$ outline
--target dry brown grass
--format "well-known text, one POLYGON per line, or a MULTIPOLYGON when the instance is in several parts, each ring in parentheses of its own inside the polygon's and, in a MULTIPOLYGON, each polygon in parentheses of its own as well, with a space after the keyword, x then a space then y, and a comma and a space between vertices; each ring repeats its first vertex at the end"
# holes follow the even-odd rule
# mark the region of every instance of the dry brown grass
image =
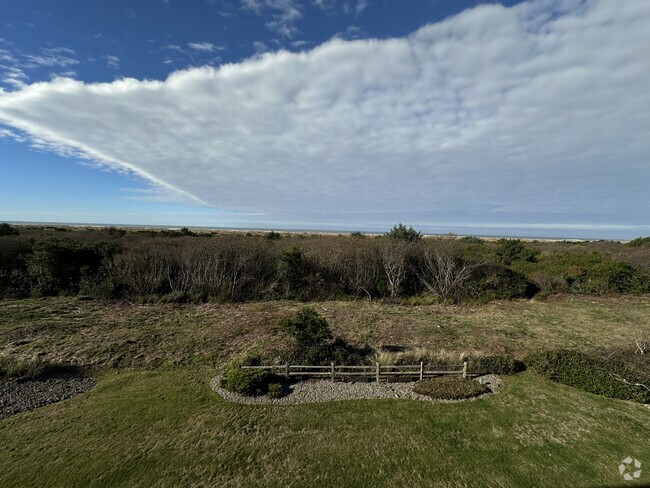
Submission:
MULTIPOLYGON (((51 361, 122 367, 148 367, 179 364, 218 364, 233 354, 248 350, 266 353, 286 346, 287 338, 278 325, 279 320, 293 315, 304 303, 280 301, 239 304, 213 304, 193 305, 153 304, 143 305, 120 302, 86 301, 75 298, 0 300, 0 353, 28 358, 38 356, 51 361)), ((550 348, 567 347, 584 350, 595 347, 632 344, 640 337, 650 337, 650 296, 630 297, 592 297, 564 296, 542 301, 495 302, 479 306, 450 306, 440 305, 412 306, 363 301, 333 301, 308 304, 328 320, 334 332, 357 344, 366 343, 376 348, 385 345, 402 346, 402 353, 379 353, 380 362, 404 362, 424 357, 457 361, 462 355, 510 353, 520 358, 533 351, 550 348)))

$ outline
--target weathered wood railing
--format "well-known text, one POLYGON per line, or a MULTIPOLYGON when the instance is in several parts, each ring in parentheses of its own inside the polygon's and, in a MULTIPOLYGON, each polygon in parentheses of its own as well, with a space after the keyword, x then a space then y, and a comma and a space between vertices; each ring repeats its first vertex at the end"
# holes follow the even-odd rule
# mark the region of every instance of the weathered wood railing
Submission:
POLYGON ((432 370, 426 369, 423 361, 418 365, 381 365, 377 363, 372 366, 337 365, 333 363, 323 366, 282 364, 278 365, 258 366, 242 366, 242 368, 249 369, 269 370, 285 376, 288 378, 292 376, 305 376, 329 378, 334 382, 337 378, 352 377, 368 377, 373 378, 378 382, 389 377, 409 377, 421 379, 444 375, 461 375, 465 377, 472 375, 467 371, 467 361, 459 365, 448 365, 432 370))

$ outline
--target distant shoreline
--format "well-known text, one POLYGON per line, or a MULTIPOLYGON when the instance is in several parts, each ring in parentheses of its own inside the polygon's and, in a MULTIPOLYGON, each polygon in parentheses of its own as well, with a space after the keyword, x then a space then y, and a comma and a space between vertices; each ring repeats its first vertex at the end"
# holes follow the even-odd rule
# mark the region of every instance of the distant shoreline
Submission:
MULTIPOLYGON (((250 233, 264 233, 273 232, 297 235, 324 235, 333 236, 350 234, 354 232, 360 232, 365 235, 373 237, 382 235, 386 232, 343 230, 330 230, 296 229, 222 227, 212 226, 170 225, 113 224, 99 223, 40 222, 17 221, 3 221, 9 224, 23 227, 38 226, 52 226, 76 229, 85 228, 97 229, 106 228, 113 228, 129 230, 179 230, 183 228, 199 232, 250 233)), ((504 239, 518 239, 524 241, 533 241, 556 242, 562 241, 575 242, 604 241, 625 243, 631 240, 627 239, 587 238, 563 237, 552 237, 501 235, 443 233, 430 233, 422 232, 423 237, 428 238, 457 237, 455 238, 475 237, 489 241, 504 239)))

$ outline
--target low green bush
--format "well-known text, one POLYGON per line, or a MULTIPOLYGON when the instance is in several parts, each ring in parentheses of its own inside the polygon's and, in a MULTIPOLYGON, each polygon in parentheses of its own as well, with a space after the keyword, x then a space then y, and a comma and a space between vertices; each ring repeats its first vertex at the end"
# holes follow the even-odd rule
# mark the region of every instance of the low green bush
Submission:
POLYGON ((415 384, 413 391, 419 394, 428 396, 434 399, 455 400, 470 398, 489 392, 488 388, 477 381, 457 376, 441 376, 430 379, 420 381, 415 384))
POLYGON ((615 260, 610 254, 595 251, 590 253, 570 252, 556 252, 542 256, 535 262, 520 261, 513 264, 510 268, 530 278, 542 291, 551 292, 561 292, 566 291, 575 293, 592 294, 627 293, 636 294, 647 293, 650 289, 647 271, 640 267, 636 268, 627 262, 615 260))
POLYGON ((626 244, 627 246, 632 247, 650 247, 650 237, 640 237, 635 239, 634 239, 626 244))
POLYGON ((506 355, 493 355, 491 356, 486 356, 470 357, 468 363, 468 372, 472 373, 489 374, 514 374, 524 369, 523 364, 515 360, 512 356, 506 355))
POLYGON ((242 368, 240 363, 234 361, 226 369, 221 379, 221 387, 233 392, 248 396, 256 396, 268 393, 268 386, 270 382, 270 374, 264 370, 248 369, 242 368))
POLYGON ((268 385, 268 391, 267 396, 271 398, 279 398, 285 395, 286 391, 286 386, 282 383, 273 382, 268 385))
POLYGON ((533 283, 529 282, 524 274, 512 270, 504 266, 495 264, 484 264, 475 268, 464 284, 463 289, 463 294, 471 301, 478 303, 486 303, 492 300, 522 298, 531 298, 538 290, 533 283))
POLYGON ((593 393, 619 399, 635 401, 641 403, 650 403, 650 383, 647 376, 641 372, 628 366, 625 362, 601 356, 592 355, 572 350, 556 350, 539 353, 531 356, 525 361, 527 365, 548 379, 593 393))
POLYGON ((286 389, 286 378, 271 372, 264 370, 243 368, 244 365, 259 365, 259 358, 252 356, 244 356, 246 357, 233 360, 225 369, 220 382, 220 386, 230 391, 249 396, 257 396, 269 394, 269 396, 277 398, 285 393, 286 389))

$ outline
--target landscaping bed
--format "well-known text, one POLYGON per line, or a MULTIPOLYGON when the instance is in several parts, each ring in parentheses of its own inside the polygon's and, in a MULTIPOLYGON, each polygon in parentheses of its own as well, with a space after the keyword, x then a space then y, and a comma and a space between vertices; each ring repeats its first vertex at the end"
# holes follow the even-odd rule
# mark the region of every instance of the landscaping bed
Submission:
POLYGON ((64 400, 87 391, 95 386, 95 379, 73 375, 57 375, 59 376, 33 379, 13 379, 0 381, 0 419, 35 409, 46 405, 64 400))
POLYGON ((389 382, 385 383, 367 382, 333 382, 325 380, 314 380, 298 382, 289 386, 286 395, 279 398, 272 398, 268 396, 248 396, 226 390, 220 386, 221 376, 215 376, 210 383, 211 388, 223 398, 232 402, 246 404, 268 404, 285 405, 361 399, 406 399, 430 402, 454 402, 478 399, 497 391, 501 385, 502 381, 498 376, 489 374, 473 379, 487 387, 487 392, 471 398, 462 400, 451 400, 435 399, 429 396, 415 393, 414 388, 419 382, 389 382))

